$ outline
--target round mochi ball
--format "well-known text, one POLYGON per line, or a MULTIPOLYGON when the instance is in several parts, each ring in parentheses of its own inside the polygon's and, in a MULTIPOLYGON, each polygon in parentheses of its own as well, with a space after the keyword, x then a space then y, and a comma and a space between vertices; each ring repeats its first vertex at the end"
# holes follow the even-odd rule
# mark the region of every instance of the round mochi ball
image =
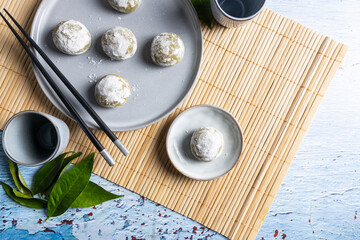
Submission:
POLYGON ((190 146, 191 144, 191 150, 194 156, 198 159, 202 161, 209 162, 216 159, 220 155, 222 151, 224 146, 224 142, 222 133, 218 130, 214 128, 210 127, 204 127, 206 128, 201 128, 195 131, 192 136, 190 146))
POLYGON ((59 23, 55 28, 52 33, 53 41, 56 47, 62 52, 69 55, 78 55, 83 53, 87 51, 91 44, 91 35, 87 28, 81 23, 77 21, 73 20, 68 20, 59 23))
POLYGON ((116 10, 123 13, 129 13, 137 9, 141 4, 141 0, 108 0, 109 4, 116 10))
POLYGON ((106 55, 110 57, 113 60, 124 60, 132 57, 135 53, 137 49, 137 41, 134 34, 128 28, 120 27, 115 27, 105 32, 101 40, 102 48, 106 55))
POLYGON ((151 49, 151 56, 154 63, 160 66, 165 67, 173 66, 179 63, 182 59, 184 55, 185 49, 184 44, 180 37, 174 33, 170 33, 166 32, 167 33, 161 33, 154 38, 152 42, 151 49))
POLYGON ((96 84, 95 89, 95 97, 98 104, 104 107, 113 108, 121 106, 126 103, 131 94, 131 90, 130 86, 126 80, 126 79, 118 75, 112 74, 104 77, 96 84))

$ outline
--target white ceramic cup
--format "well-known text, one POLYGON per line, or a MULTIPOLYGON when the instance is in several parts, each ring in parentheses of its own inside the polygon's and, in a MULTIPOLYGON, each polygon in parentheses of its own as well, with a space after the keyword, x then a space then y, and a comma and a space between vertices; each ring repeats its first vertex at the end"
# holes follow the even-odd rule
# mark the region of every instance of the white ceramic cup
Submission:
POLYGON ((215 19, 222 25, 229 28, 240 27, 247 23, 253 18, 259 14, 265 4, 265 0, 211 0, 211 7, 212 13, 215 19))
POLYGON ((69 141, 70 132, 68 127, 65 122, 55 117, 48 114, 34 111, 24 111, 16 114, 8 120, 3 130, 2 143, 4 151, 8 158, 18 164, 29 166, 35 166, 43 164, 55 158, 64 151, 69 141))

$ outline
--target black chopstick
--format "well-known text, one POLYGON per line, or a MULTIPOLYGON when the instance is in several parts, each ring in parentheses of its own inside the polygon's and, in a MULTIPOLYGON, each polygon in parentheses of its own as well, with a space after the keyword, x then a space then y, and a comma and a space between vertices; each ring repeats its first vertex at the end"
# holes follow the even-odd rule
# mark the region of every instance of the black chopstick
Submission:
POLYGON ((129 152, 126 148, 115 135, 111 130, 105 123, 98 115, 89 104, 62 73, 50 59, 46 54, 38 45, 28 34, 4 7, 4 10, 24 35, 28 39, 30 43, 39 53, 51 68, 71 92, 100 127, 107 135, 120 150, 125 156, 129 154, 129 152))
POLYGON ((0 15, 13 33, 22 46, 43 75, 48 82, 56 93, 60 99, 64 104, 68 110, 78 123, 82 129, 100 153, 110 166, 114 166, 115 162, 109 154, 96 137, 88 127, 81 117, 76 111, 70 102, 66 98, 49 74, 41 64, 34 54, 19 35, 11 25, 0 11, 0 15))

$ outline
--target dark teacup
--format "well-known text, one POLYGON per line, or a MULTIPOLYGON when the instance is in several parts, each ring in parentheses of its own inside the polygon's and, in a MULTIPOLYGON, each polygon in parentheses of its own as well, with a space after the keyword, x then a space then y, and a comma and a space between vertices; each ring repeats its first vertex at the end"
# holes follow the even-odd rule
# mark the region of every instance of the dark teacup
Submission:
POLYGON ((238 27, 242 26, 248 22, 253 18, 259 14, 265 4, 265 0, 211 0, 211 7, 214 18, 222 25, 226 27, 238 27))
POLYGON ((19 164, 30 166, 34 166, 43 164, 55 158, 64 151, 68 143, 70 134, 68 126, 60 119, 44 113, 33 111, 24 111, 16 114, 11 118, 8 121, 4 127, 2 141, 3 148, 5 153, 9 159, 19 164))

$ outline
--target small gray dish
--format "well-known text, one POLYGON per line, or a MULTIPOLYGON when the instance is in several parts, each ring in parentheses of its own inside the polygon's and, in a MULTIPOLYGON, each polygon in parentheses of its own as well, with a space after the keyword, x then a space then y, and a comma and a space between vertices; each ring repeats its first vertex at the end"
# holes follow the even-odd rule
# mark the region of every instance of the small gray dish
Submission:
POLYGON ((179 115, 174 121, 170 127, 167 136, 166 143, 166 147, 169 158, 174 167, 185 176, 193 179, 206 181, 218 178, 226 174, 235 166, 239 159, 242 151, 243 141, 243 137, 241 129, 237 122, 230 113, 218 107, 209 105, 199 105, 188 109, 179 115), (224 138, 224 147, 219 157, 210 162, 201 161, 195 158, 191 152, 190 143, 191 138, 194 131, 203 127, 214 127, 222 133, 224 138))
MULTIPOLYGON (((111 8, 106 0, 43 0, 40 5, 34 18, 31 31, 31 36, 54 62, 74 86, 113 131, 127 131, 142 128, 158 121, 165 117, 175 110, 193 88, 200 67, 202 56, 202 39, 201 26, 194 8, 189 0, 165 1, 159 0, 143 1, 141 6, 133 12, 126 14, 120 13, 111 8), (59 22, 71 19, 79 21, 87 27, 92 36, 92 45, 88 51, 78 56, 68 56, 58 51, 53 44, 51 37, 51 31, 59 22), (95 81, 108 74, 117 74, 127 79, 132 88, 132 94, 126 104, 114 109, 108 109, 97 105, 94 99, 93 88, 95 81), (128 27, 137 38, 138 50, 132 58, 122 61, 112 61, 101 51, 100 40, 104 32, 116 26, 128 27), (181 37, 185 45, 185 55, 181 62, 173 67, 164 68, 156 65, 150 59, 150 44, 153 38, 161 32, 173 32, 181 37)), ((61 111, 70 117, 69 113, 35 66, 34 68, 35 75, 43 91, 50 101, 61 111)), ((86 112, 56 76, 52 73, 53 77, 89 127, 98 128, 97 124, 86 112)), ((52 72, 48 67, 47 69, 51 74, 52 72)), ((46 66, 43 60, 40 61, 46 66)))

